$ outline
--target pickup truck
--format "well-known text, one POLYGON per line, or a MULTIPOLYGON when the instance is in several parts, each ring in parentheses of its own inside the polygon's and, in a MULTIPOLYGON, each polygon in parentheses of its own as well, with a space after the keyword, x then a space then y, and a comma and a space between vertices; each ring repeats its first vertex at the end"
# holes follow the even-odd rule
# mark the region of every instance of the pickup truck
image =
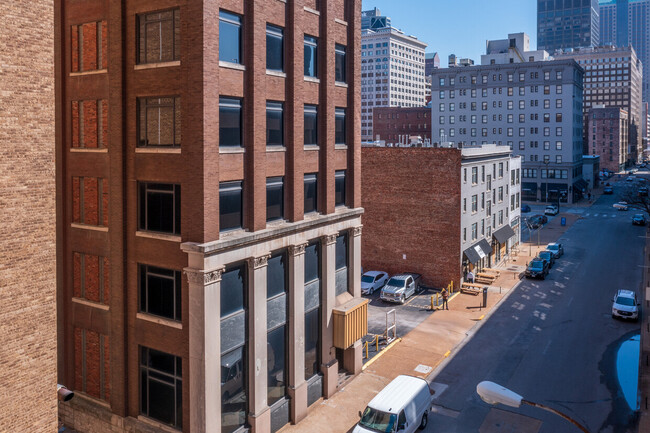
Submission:
POLYGON ((381 290, 380 298, 385 301, 399 303, 403 304, 410 296, 420 291, 420 285, 421 275, 414 273, 402 273, 404 274, 399 274, 392 277, 381 290))

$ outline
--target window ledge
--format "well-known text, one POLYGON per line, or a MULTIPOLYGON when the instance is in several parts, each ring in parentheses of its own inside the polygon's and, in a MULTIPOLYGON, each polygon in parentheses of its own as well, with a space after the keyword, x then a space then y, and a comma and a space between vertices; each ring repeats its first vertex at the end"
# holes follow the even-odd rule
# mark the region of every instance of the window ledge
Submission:
POLYGON ((76 223, 72 222, 70 226, 73 228, 83 229, 102 232, 107 232, 109 231, 108 227, 102 226, 98 226, 80 223, 76 223))
POLYGON ((246 71, 246 69, 245 65, 240 64, 226 61, 221 61, 220 59, 219 64, 219 66, 225 68, 237 70, 242 71, 246 71))
POLYGON ((311 13, 320 16, 320 12, 317 10, 310 8, 306 6, 304 6, 304 10, 309 13, 311 13))
POLYGON ((136 147, 135 153, 152 154, 181 154, 181 148, 179 147, 136 147))
POLYGON ((334 22, 342 25, 347 26, 348 26, 348 22, 345 21, 337 18, 335 18, 334 22))
POLYGON ((180 66, 181 64, 180 60, 175 61, 161 62, 156 63, 138 64, 134 65, 134 70, 156 69, 157 68, 171 67, 180 66))
POLYGON ((171 327, 177 329, 182 329, 182 323, 177 321, 156 316, 151 314, 145 313, 136 313, 136 318, 142 320, 154 323, 160 325, 171 327))
POLYGON ((345 144, 335 144, 335 149, 338 150, 347 150, 348 148, 349 147, 345 144))
POLYGON ((339 87, 348 88, 348 84, 343 82, 336 81, 335 84, 336 87, 339 87))
POLYGON ((220 145, 219 149, 219 153, 222 154, 241 154, 245 153, 245 148, 243 147, 238 147, 234 146, 230 147, 231 146, 227 146, 221 147, 220 145))
POLYGON ((266 73, 266 75, 268 75, 277 77, 286 78, 286 74, 285 72, 273 70, 268 70, 267 68, 266 73))
POLYGON ((70 152, 73 153, 108 153, 108 149, 106 148, 70 148, 70 152))
POLYGON ((153 419, 143 415, 138 415, 137 420, 157 429, 159 431, 169 433, 179 433, 180 430, 175 429, 165 424, 159 422, 153 419))
POLYGON ((93 308, 97 308, 105 311, 109 311, 109 306, 107 305, 77 297, 73 297, 71 302, 91 307, 93 308))
POLYGON ((175 242, 181 242, 182 240, 181 236, 177 235, 171 235, 160 233, 156 233, 137 230, 135 234, 136 237, 140 237, 145 238, 161 240, 175 242))
POLYGON ((107 69, 97 69, 99 70, 94 70, 75 72, 70 72, 69 76, 72 77, 84 76, 91 75, 103 74, 107 73, 107 69))
POLYGON ((305 145, 304 148, 305 151, 318 151, 320 149, 318 145, 305 145))
POLYGON ((320 83, 320 79, 316 77, 306 76, 304 76, 304 81, 316 83, 320 83))
POLYGON ((282 146, 267 146, 266 152, 284 152, 286 151, 286 147, 282 146))

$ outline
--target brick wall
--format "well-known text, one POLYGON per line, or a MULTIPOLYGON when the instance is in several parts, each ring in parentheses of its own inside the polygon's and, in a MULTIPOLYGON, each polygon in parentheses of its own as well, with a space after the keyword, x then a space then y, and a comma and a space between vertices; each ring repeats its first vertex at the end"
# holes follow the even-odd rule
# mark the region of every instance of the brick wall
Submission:
POLYGON ((460 248, 460 235, 461 152, 455 149, 413 148, 383 148, 363 147, 362 152, 362 202, 365 212, 363 216, 362 263, 364 271, 381 270, 393 274, 407 271, 423 274, 423 284, 439 287, 445 286, 451 281, 458 285, 461 271, 460 248))
POLYGON ((373 139, 383 140, 387 143, 408 143, 408 136, 421 136, 422 139, 431 139, 431 107, 417 107, 413 108, 399 107, 380 107, 373 110, 373 139))
POLYGON ((0 62, 2 69, 0 85, 0 213, 2 220, 0 227, 0 344, 0 380, 3 390, 0 394, 0 431, 40 433, 57 431, 56 377, 57 365, 55 250, 55 172, 54 159, 55 137, 54 90, 54 55, 53 0, 31 0, 26 2, 4 2, 0 16, 0 62))

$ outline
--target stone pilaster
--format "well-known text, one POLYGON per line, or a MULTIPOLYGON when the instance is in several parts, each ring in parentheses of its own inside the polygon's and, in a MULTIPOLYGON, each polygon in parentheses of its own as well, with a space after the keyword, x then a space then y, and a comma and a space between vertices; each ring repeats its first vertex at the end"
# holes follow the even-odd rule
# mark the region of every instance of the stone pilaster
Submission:
POLYGON ((332 312, 336 302, 335 277, 335 244, 338 233, 323 236, 321 239, 322 292, 321 309, 321 328, 322 332, 321 339, 321 370, 323 374, 324 396, 327 398, 331 397, 336 391, 338 380, 338 363, 336 359, 336 353, 333 343, 333 329, 332 312))
POLYGON ((349 268, 349 279, 350 283, 349 292, 355 297, 361 297, 361 287, 360 283, 361 279, 361 243, 362 225, 350 229, 349 234, 349 255, 350 259, 349 268))
POLYGON ((304 286, 305 250, 307 243, 289 246, 289 339, 290 343, 288 349, 289 362, 288 381, 291 409, 290 419, 295 425, 307 415, 308 406, 307 401, 307 384, 305 380, 305 307, 304 286))

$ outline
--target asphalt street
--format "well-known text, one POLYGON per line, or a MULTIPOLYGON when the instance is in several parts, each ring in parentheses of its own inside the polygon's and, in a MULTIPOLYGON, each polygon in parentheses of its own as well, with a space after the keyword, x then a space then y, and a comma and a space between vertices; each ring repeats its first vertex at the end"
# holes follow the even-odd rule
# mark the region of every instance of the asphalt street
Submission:
POLYGON ((640 291, 646 228, 631 225, 631 217, 635 211, 621 212, 611 207, 619 198, 615 187, 615 195, 603 195, 592 207, 561 210, 580 214, 581 218, 558 240, 565 245, 565 255, 558 260, 545 281, 524 280, 437 376, 433 380, 446 389, 435 400, 427 432, 464 433, 471 432, 568 433, 581 431, 557 416, 532 407, 512 408, 501 406, 494 408, 481 401, 475 391, 479 381, 490 380, 521 394, 525 399, 546 404, 575 418, 593 432, 634 432, 635 414, 628 406, 618 385, 616 374, 616 352, 620 343, 639 330, 639 324, 611 319, 612 294, 622 288, 640 291))

